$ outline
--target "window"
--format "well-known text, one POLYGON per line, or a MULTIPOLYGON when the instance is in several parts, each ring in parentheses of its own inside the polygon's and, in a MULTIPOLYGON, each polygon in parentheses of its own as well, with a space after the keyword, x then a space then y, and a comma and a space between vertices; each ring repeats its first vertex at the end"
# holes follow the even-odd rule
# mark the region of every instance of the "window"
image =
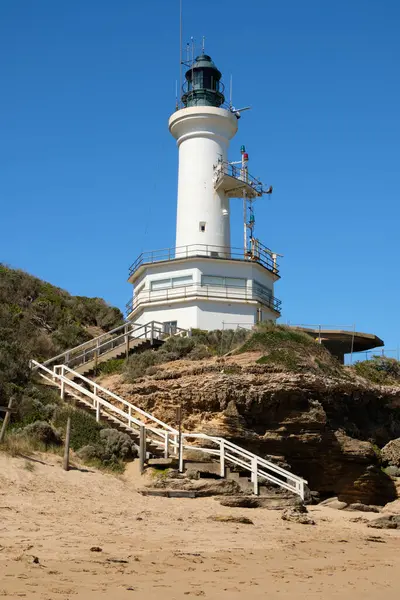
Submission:
POLYGON ((272 298, 272 291, 271 289, 255 280, 253 282, 253 288, 256 293, 263 297, 270 299, 272 298))
POLYGON ((186 285, 190 285, 192 283, 193 277, 192 275, 186 275, 188 276, 183 276, 172 278, 172 287, 178 287, 186 285))
POLYGON ((166 289, 184 286, 187 285, 191 285, 193 280, 193 275, 185 275, 187 276, 174 277, 166 279, 154 280, 150 282, 150 287, 151 291, 163 290, 166 289))
POLYGON ((164 322, 163 325, 163 333, 170 335, 175 335, 177 330, 177 321, 171 321, 167 322, 164 322))
POLYGON ((162 289, 166 289, 172 287, 172 280, 170 279, 159 279, 161 280, 152 281, 151 284, 151 290, 153 291, 162 289))
POLYGON ((235 287, 241 288, 245 288, 248 281, 244 278, 222 277, 218 276, 206 275, 202 275, 201 283, 203 287, 208 285, 212 286, 235 287))
POLYGON ((206 228, 206 222, 200 222, 199 225, 199 231, 201 232, 205 232, 206 228))

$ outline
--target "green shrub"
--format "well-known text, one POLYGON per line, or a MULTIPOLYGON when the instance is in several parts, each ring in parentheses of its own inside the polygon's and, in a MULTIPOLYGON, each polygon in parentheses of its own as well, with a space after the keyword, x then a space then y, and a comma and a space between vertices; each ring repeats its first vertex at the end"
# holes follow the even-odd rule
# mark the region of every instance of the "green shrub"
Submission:
POLYGON ((146 351, 136 354, 130 356, 125 363, 124 371, 126 379, 129 381, 133 381, 138 378, 143 376, 148 367, 154 366, 157 362, 160 362, 158 358, 158 353, 152 350, 146 350, 146 351))
POLYGON ((195 342, 195 346, 203 345, 207 347, 211 355, 223 355, 241 345, 251 335, 251 331, 243 328, 238 328, 235 330, 230 329, 222 330, 204 331, 197 329, 192 329, 192 338, 195 342))
POLYGON ((80 449, 76 454, 85 462, 101 468, 105 467, 115 471, 123 471, 124 466, 123 461, 137 457, 137 449, 134 443, 127 434, 120 432, 115 429, 103 429, 100 433, 100 443, 87 445, 80 449))
POLYGON ((27 437, 33 440, 46 446, 51 445, 61 445, 62 441, 60 436, 58 432, 48 423, 43 421, 37 421, 24 427, 19 434, 27 437))
POLYGON ((103 449, 103 453, 102 460, 104 461, 117 459, 121 459, 125 460, 134 458, 138 456, 136 445, 135 445, 130 436, 115 429, 103 429, 100 434, 101 445, 103 449))
POLYGON ((96 421, 95 417, 87 413, 83 410, 65 406, 61 407, 58 407, 55 413, 53 422, 55 427, 60 430, 65 431, 68 417, 71 417, 71 424, 70 445, 73 450, 77 450, 87 445, 97 445, 100 441, 100 432, 104 427, 96 421))
POLYGON ((192 349, 188 355, 188 358, 193 361, 200 360, 208 358, 213 355, 212 354, 212 353, 207 346, 203 344, 198 344, 200 345, 197 345, 192 349))
POLYGON ((385 385, 398 384, 400 381, 400 362, 395 359, 382 356, 374 356, 371 360, 356 362, 353 368, 357 374, 375 383, 385 385))
POLYGON ((97 366, 96 375, 109 375, 122 372, 124 368, 125 360, 124 358, 119 358, 117 359, 112 359, 105 362, 101 363, 97 366))

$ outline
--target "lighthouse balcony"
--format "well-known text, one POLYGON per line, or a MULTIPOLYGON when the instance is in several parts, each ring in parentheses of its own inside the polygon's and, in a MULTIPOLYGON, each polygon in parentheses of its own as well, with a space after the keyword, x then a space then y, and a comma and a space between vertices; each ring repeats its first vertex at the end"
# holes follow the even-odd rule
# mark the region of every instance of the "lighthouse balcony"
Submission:
POLYGON ((215 167, 214 176, 214 187, 216 191, 223 192, 228 198, 236 198, 245 197, 251 199, 262 196, 264 192, 262 183, 257 179, 250 175, 247 171, 227 162, 221 162, 215 167))
POLYGON ((281 301, 273 296, 271 292, 263 285, 256 282, 226 277, 202 276, 201 281, 192 283, 188 285, 180 285, 178 280, 183 278, 171 278, 157 281, 157 288, 141 288, 126 305, 126 314, 129 319, 142 308, 151 304, 158 305, 171 305, 194 300, 208 300, 214 302, 229 302, 230 305, 248 303, 270 311, 275 319, 280 317, 281 301), (159 285, 163 285, 163 289, 158 289, 159 285))
POLYGON ((128 282, 134 283, 148 265, 167 262, 177 263, 189 259, 198 258, 243 263, 243 262, 257 264, 270 273, 275 281, 279 278, 279 267, 274 253, 260 242, 254 239, 251 244, 251 248, 247 251, 242 248, 208 245, 194 244, 190 245, 143 252, 129 268, 129 275, 128 282))

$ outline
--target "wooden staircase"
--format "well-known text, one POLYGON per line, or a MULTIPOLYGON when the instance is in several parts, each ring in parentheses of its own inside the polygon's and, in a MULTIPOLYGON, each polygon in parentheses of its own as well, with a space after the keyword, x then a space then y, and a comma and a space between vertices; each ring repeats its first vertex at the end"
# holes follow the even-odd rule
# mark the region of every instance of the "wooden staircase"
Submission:
POLYGON ((182 474, 185 468, 184 459, 186 451, 195 450, 203 455, 206 461, 212 463, 218 477, 223 478, 236 472, 239 483, 246 483, 243 478, 247 479, 253 493, 259 496, 261 483, 275 486, 295 494, 304 500, 306 481, 287 470, 223 438, 195 432, 181 432, 88 378, 64 364, 54 365, 52 370, 32 359, 31 367, 43 379, 60 390, 60 395, 63 400, 72 399, 80 406, 95 413, 97 421, 103 419, 131 435, 136 444, 139 440, 139 455, 142 470, 145 460, 150 456, 163 456, 168 459, 171 455, 179 456, 179 470, 182 474))

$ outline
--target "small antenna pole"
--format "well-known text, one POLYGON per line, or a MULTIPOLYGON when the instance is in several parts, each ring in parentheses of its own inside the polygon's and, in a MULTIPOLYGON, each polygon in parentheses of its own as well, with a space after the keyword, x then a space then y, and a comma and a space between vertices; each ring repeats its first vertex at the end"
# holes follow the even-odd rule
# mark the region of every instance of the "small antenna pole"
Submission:
POLYGON ((231 109, 232 106, 233 99, 232 96, 233 82, 233 78, 231 74, 230 79, 230 99, 229 103, 231 109))
POLYGON ((202 54, 204 54, 205 50, 205 36, 203 36, 202 41, 202 54))
MULTIPOLYGON (((180 12, 179 19, 180 23, 179 27, 180 31, 179 34, 180 38, 179 45, 180 43, 179 56, 179 93, 181 93, 182 87, 182 28, 182 0, 180 0, 180 12)), ((177 109, 179 106, 178 93, 177 96, 177 109)))
POLYGON ((194 72, 193 68, 194 66, 194 54, 195 50, 194 45, 194 38, 192 35, 191 39, 192 45, 192 88, 193 90, 193 86, 194 80, 193 82, 194 72))
POLYGON ((179 108, 178 93, 178 82, 176 79, 176 110, 180 109, 179 108))

